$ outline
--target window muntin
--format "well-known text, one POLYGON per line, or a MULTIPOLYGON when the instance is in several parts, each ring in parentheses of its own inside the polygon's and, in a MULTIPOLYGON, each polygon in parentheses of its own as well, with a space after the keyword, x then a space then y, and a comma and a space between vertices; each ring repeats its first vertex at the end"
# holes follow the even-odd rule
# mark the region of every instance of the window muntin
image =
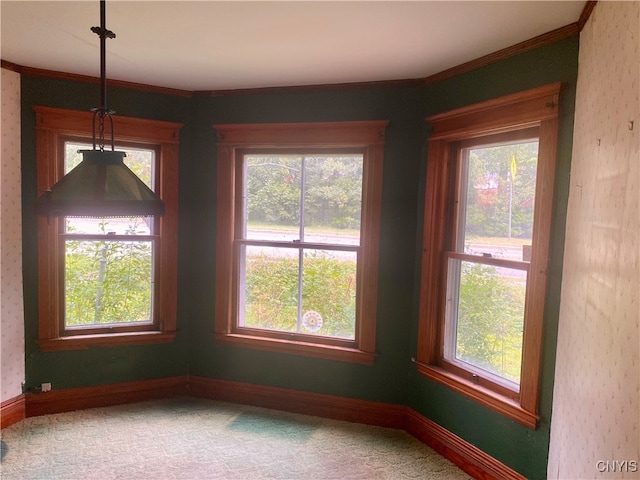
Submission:
MULTIPOLYGON (((120 148, 129 151, 129 165, 159 193, 165 204, 165 216, 153 218, 119 219, 91 220, 87 218, 55 218, 38 217, 38 344, 41 351, 69 350, 98 346, 130 345, 171 342, 175 339, 177 315, 177 260, 179 131, 182 124, 113 115, 114 129, 124 135, 115 139, 120 148), (67 302, 65 288, 66 264, 75 260, 74 253, 91 249, 100 253, 105 246, 109 250, 115 246, 122 251, 143 250, 141 262, 130 277, 130 298, 122 302, 110 300, 114 314, 102 315, 102 321, 108 320, 109 324, 91 325, 95 320, 95 295, 87 302, 67 302), (136 309, 126 307, 139 302, 131 302, 131 297, 144 297, 143 307, 136 309), (72 312, 70 322, 65 322, 65 310, 72 312), (89 322, 84 326, 78 326, 79 322, 89 322), (135 160, 140 155, 144 160, 135 160)), ((75 155, 76 149, 91 146, 92 134, 92 113, 39 106, 34 106, 36 131, 37 188, 40 194, 54 184, 80 159, 75 155)), ((95 269, 81 281, 97 275, 99 271, 95 269)), ((70 278, 69 285, 77 283, 70 278)), ((78 290, 83 287, 79 281, 78 290)))
MULTIPOLYGON (((543 332, 552 220, 558 134, 558 103, 561 84, 555 83, 460 108, 428 117, 430 131, 426 180, 419 323, 416 365, 422 375, 530 428, 536 428, 542 357, 543 332), (455 322, 458 308, 468 295, 466 285, 459 280, 473 268, 483 273, 474 277, 490 285, 483 301, 492 302, 514 285, 496 288, 496 277, 509 277, 511 283, 520 283, 526 274, 526 286, 519 284, 525 293, 519 386, 517 382, 517 362, 515 372, 507 372, 512 362, 505 362, 505 372, 501 365, 496 373, 487 372, 486 364, 478 363, 481 369, 456 359, 457 337, 450 332, 465 329, 464 320, 460 326, 455 322), (488 171, 478 176, 463 173, 465 149, 471 149, 534 142, 538 139, 535 194, 518 205, 533 208, 533 229, 531 235, 514 227, 512 235, 521 245, 507 249, 495 245, 495 238, 485 234, 490 241, 467 228, 470 219, 473 224, 473 215, 458 207, 460 197, 466 203, 468 191, 487 190, 480 193, 483 205, 491 205, 493 189, 500 189, 500 174, 508 183, 512 162, 495 171, 488 171), (448 315, 449 325, 444 325, 448 315)), ((509 192, 503 190, 501 225, 508 238, 508 211, 504 208, 509 192)), ((516 188, 526 165, 516 156, 516 172, 513 180, 516 188)), ((458 356, 468 359, 468 352, 461 352, 458 356)), ((514 197, 523 193, 514 188, 514 197)))
POLYGON ((492 144, 490 139, 473 139, 473 145, 458 148, 458 183, 453 223, 456 227, 450 249, 445 252, 446 264, 446 291, 442 358, 445 365, 452 364, 471 373, 473 379, 477 381, 481 378, 517 393, 520 385, 526 292, 533 228, 537 168, 538 138, 510 140, 492 144))
MULTIPOLYGON (((155 324, 154 291, 154 252, 157 248, 158 237, 155 233, 157 223, 153 216, 145 217, 111 217, 107 218, 87 217, 66 217, 59 223, 62 228, 60 246, 64 260, 64 271, 60 277, 62 283, 61 290, 64 296, 63 309, 62 335, 77 335, 104 331, 117 332, 121 327, 128 329, 140 326, 147 328, 155 324)), ((131 169, 153 190, 155 190, 156 154, 155 149, 118 146, 117 150, 125 152, 124 162, 131 169)), ((91 145, 73 141, 64 141, 64 175, 72 170, 83 159, 79 151, 91 149, 91 145)))
POLYGON ((357 261, 360 244, 363 153, 328 151, 297 153, 273 153, 257 152, 242 154, 239 162, 242 173, 237 177, 242 195, 242 205, 236 211, 240 214, 238 246, 239 283, 237 332, 245 328, 288 333, 292 335, 309 335, 354 340, 356 323, 356 291, 357 261))
MULTIPOLYGON (((384 143, 386 121, 358 121, 354 122, 279 123, 214 125, 217 132, 217 187, 216 240, 215 326, 216 341, 229 345, 371 365, 375 361, 377 296, 384 143), (317 232, 318 215, 328 213, 307 208, 294 225, 280 226, 278 241, 263 244, 257 233, 250 228, 244 231, 244 203, 244 179, 243 155, 256 153, 298 156, 308 155, 309 193, 322 186, 322 179, 313 175, 314 170, 322 173, 321 165, 314 165, 311 157, 362 154, 361 186, 354 189, 360 196, 360 215, 349 210, 349 222, 338 222, 331 231, 317 232), (239 306, 244 304, 241 274, 248 267, 240 262, 242 248, 259 250, 267 247, 280 249, 278 255, 285 251, 293 258, 295 273, 286 274, 296 283, 302 271, 311 265, 309 258, 320 261, 341 259, 353 265, 351 258, 356 258, 355 278, 345 282, 341 273, 343 297, 355 295, 355 325, 346 333, 340 329, 334 329, 325 337, 325 318, 321 319, 324 327, 314 332, 319 323, 318 308, 304 288, 304 274, 301 281, 303 298, 293 309, 296 313, 296 332, 298 317, 303 323, 301 333, 246 327, 239 324, 239 306), (307 251, 307 259, 300 270, 300 247, 307 251), (300 225, 304 226, 304 235, 300 235, 300 225)), ((344 175, 327 176, 325 188, 344 181, 344 175)), ((282 179, 290 176, 295 165, 288 165, 278 172, 282 179)), ((328 195, 335 201, 341 196, 328 195)), ((295 200, 298 208, 302 202, 295 200)))

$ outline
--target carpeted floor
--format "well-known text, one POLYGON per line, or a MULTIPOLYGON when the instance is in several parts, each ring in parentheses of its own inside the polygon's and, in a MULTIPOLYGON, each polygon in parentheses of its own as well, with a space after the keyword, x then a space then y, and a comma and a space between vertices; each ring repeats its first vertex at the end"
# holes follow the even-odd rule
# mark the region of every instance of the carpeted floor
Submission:
POLYGON ((192 398, 178 398, 29 418, 2 431, 2 458, 0 476, 3 480, 16 479, 115 480, 164 479, 367 479, 471 479, 463 471, 405 432, 264 409, 192 398))

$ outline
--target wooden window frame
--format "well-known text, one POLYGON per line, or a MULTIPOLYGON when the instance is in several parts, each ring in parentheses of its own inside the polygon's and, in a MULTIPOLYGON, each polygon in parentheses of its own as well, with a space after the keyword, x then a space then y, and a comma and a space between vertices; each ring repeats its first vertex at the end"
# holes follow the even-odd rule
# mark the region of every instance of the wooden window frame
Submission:
POLYGON ((558 127, 558 102, 561 84, 555 83, 428 117, 427 121, 431 128, 429 143, 425 202, 417 358, 417 370, 426 377, 443 384, 477 402, 534 430, 539 419, 537 411, 538 405, 543 323, 549 256, 558 127), (443 339, 446 271, 444 257, 453 236, 455 209, 453 200, 456 186, 457 153, 466 141, 482 137, 526 130, 537 127, 539 139, 538 163, 531 259, 526 295, 520 392, 514 394, 475 377, 463 369, 447 368, 443 359, 443 339))
POLYGON ((217 342, 243 347, 371 365, 375 359, 377 297, 384 138, 387 121, 362 121, 282 124, 237 124, 213 125, 218 134, 217 151, 217 210, 215 312, 214 332, 217 342), (238 163, 244 149, 271 149, 304 150, 333 148, 340 149, 358 149, 364 153, 361 225, 361 249, 358 264, 357 279, 355 339, 327 343, 326 338, 307 335, 258 332, 253 333, 248 328, 236 329, 237 310, 238 262, 235 245, 238 215, 236 209, 238 163))
MULTIPOLYGON (((152 325, 117 328, 107 332, 64 334, 64 297, 63 293, 64 263, 63 241, 60 234, 60 223, 64 219, 38 217, 38 317, 39 321, 38 342, 41 351, 71 350, 99 346, 103 347, 173 342, 176 336, 177 314, 177 247, 179 131, 183 125, 176 123, 117 116, 113 116, 116 143, 133 144, 154 150, 158 158, 158 193, 165 203, 165 215, 156 219, 158 226, 157 252, 154 256, 155 289, 154 294, 154 320, 152 325)), ((33 106, 36 117, 37 193, 42 193, 62 177, 64 166, 64 152, 63 143, 68 140, 92 143, 92 113, 40 106, 33 106)))

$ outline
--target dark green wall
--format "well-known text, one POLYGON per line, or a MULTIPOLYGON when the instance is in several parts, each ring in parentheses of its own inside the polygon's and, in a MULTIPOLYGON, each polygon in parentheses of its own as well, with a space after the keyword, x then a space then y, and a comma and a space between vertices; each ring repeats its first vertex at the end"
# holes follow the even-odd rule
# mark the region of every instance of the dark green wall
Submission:
POLYGON ((417 207, 417 179, 423 135, 424 100, 420 90, 403 88, 340 92, 300 93, 226 96, 201 99, 196 107, 199 143, 198 161, 191 173, 194 190, 202 193, 193 206, 193 224, 200 225, 199 235, 193 238, 194 269, 196 282, 192 288, 191 335, 192 373, 199 375, 403 404, 407 391, 406 363, 408 356, 407 347, 410 336, 417 207), (211 324, 214 314, 214 246, 215 193, 211 188, 215 183, 215 132, 211 125, 229 123, 336 121, 343 120, 389 120, 386 136, 379 294, 378 300, 377 345, 378 356, 373 367, 321 359, 259 351, 215 344, 211 337, 211 324))
POLYGON ((180 98, 110 88, 110 105, 120 114, 185 123, 181 134, 179 263, 179 335, 176 344, 92 349, 81 351, 42 353, 37 350, 36 231, 31 206, 35 198, 34 116, 30 106, 36 104, 86 110, 97 102, 97 86, 22 76, 23 130, 24 262, 27 383, 31 386, 50 380, 55 389, 188 374, 332 394, 410 406, 528 477, 543 478, 546 470, 562 257, 577 63, 578 37, 530 51, 461 76, 420 88, 406 87, 296 93, 262 93, 208 97, 180 98), (549 293, 547 300, 541 392, 541 426, 534 432, 418 375, 410 360, 416 351, 418 288, 424 193, 426 128, 423 119, 428 115, 556 81, 565 83, 561 105, 561 124, 549 293), (214 123, 347 121, 357 120, 388 120, 385 154, 377 329, 377 357, 373 367, 241 348, 217 344, 212 336, 214 314, 216 141, 214 123))
MULTIPOLYGON (((559 107, 560 117, 550 264, 548 271, 548 281, 544 323, 542 368, 539 411, 541 418, 537 430, 533 431, 435 383, 424 378, 412 368, 410 372, 408 405, 531 479, 546 478, 557 329, 559 309, 566 208, 568 198, 578 51, 578 36, 519 55, 429 87, 424 92, 429 100, 426 113, 430 115, 450 109, 558 81, 564 83, 559 107)), ((417 303, 414 308, 411 351, 415 353, 417 332, 417 303)), ((422 178, 420 203, 424 201, 424 180, 422 178)), ((420 275, 417 268, 416 284, 420 275)))
MULTIPOLYGON (((36 197, 35 114, 31 106, 38 105, 87 111, 100 103, 99 85, 21 75, 23 227, 23 263, 25 319, 26 387, 30 389, 44 382, 51 382, 54 389, 100 385, 145 379, 184 375, 188 369, 187 341, 188 326, 185 303, 188 275, 184 266, 188 263, 187 250, 181 247, 188 241, 188 219, 180 220, 179 237, 181 248, 179 254, 179 293, 178 338, 174 344, 117 347, 55 352, 39 352, 37 344, 38 329, 37 318, 37 240, 36 219, 32 208, 36 197)), ((192 105, 190 99, 111 88, 108 91, 109 105, 121 115, 184 123, 181 133, 180 158, 185 160, 191 157, 190 149, 193 139, 189 137, 192 105)), ((180 189, 187 192, 189 187, 181 177, 180 189)), ((182 213, 184 206, 180 205, 182 213)))

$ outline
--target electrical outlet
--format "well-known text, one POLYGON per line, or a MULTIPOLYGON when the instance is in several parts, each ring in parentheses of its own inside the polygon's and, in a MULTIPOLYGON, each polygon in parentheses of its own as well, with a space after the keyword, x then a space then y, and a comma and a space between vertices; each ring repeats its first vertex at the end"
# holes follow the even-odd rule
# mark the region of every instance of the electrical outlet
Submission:
POLYGON ((42 383, 41 386, 41 390, 42 392, 46 392, 51 391, 52 387, 52 384, 49 382, 45 383, 42 383))

